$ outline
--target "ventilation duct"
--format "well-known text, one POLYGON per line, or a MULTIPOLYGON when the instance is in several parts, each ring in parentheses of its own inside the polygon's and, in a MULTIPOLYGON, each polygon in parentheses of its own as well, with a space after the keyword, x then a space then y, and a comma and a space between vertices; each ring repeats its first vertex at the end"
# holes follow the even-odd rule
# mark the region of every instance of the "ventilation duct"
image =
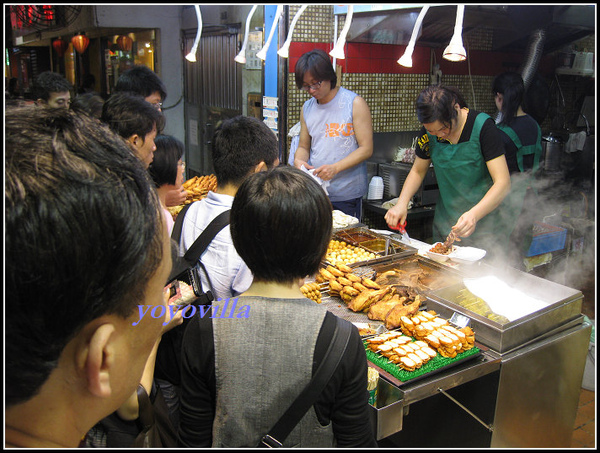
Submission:
POLYGON ((542 55, 544 46, 546 33, 542 28, 537 30, 533 31, 530 37, 526 51, 526 57, 519 71, 522 77, 524 83, 525 91, 527 91, 536 72, 542 55))

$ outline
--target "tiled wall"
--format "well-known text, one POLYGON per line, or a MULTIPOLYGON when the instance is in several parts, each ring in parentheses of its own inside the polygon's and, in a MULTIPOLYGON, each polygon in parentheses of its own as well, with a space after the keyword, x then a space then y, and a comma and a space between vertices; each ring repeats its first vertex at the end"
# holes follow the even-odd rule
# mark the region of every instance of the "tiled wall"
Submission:
MULTIPOLYGON (((462 36, 469 57, 466 62, 452 63, 441 58, 442 49, 432 49, 416 45, 413 55, 413 68, 405 68, 396 63, 406 46, 358 43, 347 43, 345 47, 346 58, 336 62, 341 72, 340 85, 357 93, 365 99, 371 110, 374 132, 398 132, 419 130, 420 126, 415 114, 414 103, 420 91, 430 84, 430 65, 437 61, 442 71, 442 84, 455 86, 461 91, 470 108, 496 116, 496 108, 490 87, 496 74, 510 69, 515 70, 521 65, 523 54, 491 53, 492 41, 492 30, 478 29, 462 36)), ((327 52, 333 48, 334 22, 333 5, 309 5, 297 23, 290 48, 288 88, 288 123, 289 129, 299 121, 302 104, 309 98, 309 94, 296 88, 293 70, 298 59, 305 52, 319 47, 327 52)), ((595 51, 593 37, 580 44, 590 51, 595 51)), ((299 7, 291 4, 289 16, 290 23, 299 7)), ((345 15, 338 18, 338 34, 342 31, 345 15)), ((551 57, 545 58, 539 65, 552 65, 551 57)))

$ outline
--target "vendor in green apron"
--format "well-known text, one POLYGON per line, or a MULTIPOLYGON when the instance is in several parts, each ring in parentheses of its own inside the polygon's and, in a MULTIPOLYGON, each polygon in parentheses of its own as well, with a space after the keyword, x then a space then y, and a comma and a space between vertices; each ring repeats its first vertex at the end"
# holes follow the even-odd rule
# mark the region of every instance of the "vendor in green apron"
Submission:
MULTIPOLYGON (((495 78, 492 85, 492 91, 499 114, 497 120, 497 126, 501 131, 501 137, 504 145, 506 158, 511 178, 511 192, 503 201, 499 209, 501 212, 512 213, 512 220, 504 223, 510 233, 509 260, 514 266, 521 267, 520 261, 531 244, 533 222, 539 217, 536 212, 537 200, 534 175, 538 169, 542 151, 540 127, 534 118, 524 112, 522 107, 522 103, 525 90, 521 75, 515 72, 505 72, 495 78)), ((501 217, 508 219, 509 215, 501 217)))
POLYGON ((469 245, 489 250, 506 247, 507 236, 499 226, 496 209, 510 190, 510 177, 499 132, 491 118, 487 114, 468 109, 461 93, 456 88, 433 85, 423 90, 417 98, 416 109, 418 120, 424 125, 415 152, 416 158, 403 186, 397 204, 386 213, 385 220, 390 227, 405 222, 408 210, 408 204, 421 185, 432 162, 440 192, 435 212, 432 242, 444 241, 451 231, 462 241, 461 245, 469 245))

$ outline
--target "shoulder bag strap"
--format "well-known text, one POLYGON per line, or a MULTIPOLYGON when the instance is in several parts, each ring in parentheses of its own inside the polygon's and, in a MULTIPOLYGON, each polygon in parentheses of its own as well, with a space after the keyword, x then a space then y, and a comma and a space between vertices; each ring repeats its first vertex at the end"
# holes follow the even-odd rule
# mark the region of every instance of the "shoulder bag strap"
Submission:
POLYGON ((229 224, 230 220, 230 210, 226 210, 213 219, 188 250, 183 257, 190 265, 195 265, 202 254, 215 237, 223 228, 229 224))
POLYGON ((189 209, 192 204, 191 203, 184 206, 178 214, 175 220, 171 235, 171 239, 173 239, 179 247, 183 223, 186 211, 189 209))
POLYGON ((280 448, 287 437, 305 414, 314 403, 328 383, 339 364, 344 354, 348 344, 353 326, 347 322, 340 322, 340 318, 336 318, 336 327, 331 342, 325 355, 321 363, 307 386, 268 433, 261 440, 259 447, 280 448))

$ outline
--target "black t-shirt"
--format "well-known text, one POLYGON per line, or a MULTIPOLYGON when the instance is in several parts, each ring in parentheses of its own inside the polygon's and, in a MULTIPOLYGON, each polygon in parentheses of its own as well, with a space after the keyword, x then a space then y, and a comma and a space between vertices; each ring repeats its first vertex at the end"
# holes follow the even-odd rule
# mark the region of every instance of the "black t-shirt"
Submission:
MULTIPOLYGON (((523 146, 533 145, 536 144, 538 136, 538 125, 534 118, 529 115, 519 116, 514 118, 510 125, 519 138, 523 146)), ((506 158, 510 174, 520 171, 518 167, 516 155, 517 151, 517 147, 509 136, 504 131, 499 131, 504 145, 506 158)), ((523 165, 525 170, 533 169, 534 154, 523 156, 523 165)))
MULTIPOLYGON (((486 119, 481 129, 479 140, 483 157, 486 162, 501 156, 505 153, 504 147, 498 130, 492 118, 491 117, 486 119)), ((429 142, 426 129, 423 127, 421 131, 415 152, 417 156, 423 159, 430 159, 429 146, 429 142)), ((460 137, 458 143, 468 142, 471 136, 476 117, 480 112, 473 110, 469 110, 466 122, 460 137)), ((449 143, 449 141, 437 137, 438 142, 443 143, 449 143)))

